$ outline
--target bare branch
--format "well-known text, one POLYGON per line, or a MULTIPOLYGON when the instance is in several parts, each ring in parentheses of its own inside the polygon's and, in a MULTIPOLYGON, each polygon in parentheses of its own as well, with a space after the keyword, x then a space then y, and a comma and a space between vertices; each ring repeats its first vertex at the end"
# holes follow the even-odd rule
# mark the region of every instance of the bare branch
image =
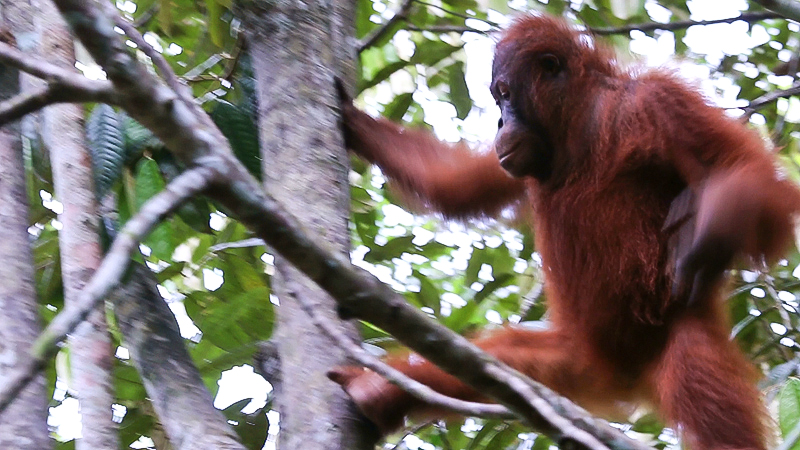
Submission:
POLYGON ((158 13, 160 9, 160 3, 156 2, 152 4, 152 6, 145 11, 133 22, 133 26, 137 28, 147 25, 158 13))
POLYGON ((797 95, 800 95, 800 82, 798 82, 788 89, 769 92, 751 101, 749 105, 744 110, 744 118, 748 118, 760 109, 776 101, 781 98, 785 98, 797 95))
POLYGON ((732 23, 738 21, 743 21, 751 23, 762 20, 783 18, 783 16, 775 12, 764 11, 760 12, 743 13, 736 17, 720 19, 700 21, 694 21, 690 20, 665 23, 656 23, 656 22, 626 25, 621 27, 593 28, 587 28, 590 32, 596 35, 602 35, 625 34, 635 30, 646 32, 648 31, 661 30, 671 31, 688 28, 692 26, 697 26, 710 25, 724 23, 732 23))
POLYGON ((359 42, 357 46, 357 52, 359 53, 372 46, 394 28, 397 23, 406 19, 413 5, 414 0, 404 0, 401 6, 394 16, 359 42))
POLYGON ((10 45, 0 42, 0 62, 4 63, 44 80, 48 83, 47 87, 31 93, 24 93, 0 103, 0 125, 16 119, 50 104, 68 102, 100 102, 112 104, 119 104, 116 93, 111 83, 105 80, 90 80, 77 71, 68 70, 22 52, 10 45))
POLYGON ((485 23, 489 25, 494 28, 500 28, 499 24, 490 20, 472 16, 454 11, 450 10, 439 5, 422 0, 413 0, 420 4, 434 8, 439 10, 450 15, 461 18, 466 20, 471 19, 477 20, 485 23))
POLYGON ((245 46, 245 41, 241 33, 232 52, 230 55, 222 54, 214 54, 205 61, 185 73, 182 78, 185 82, 190 83, 209 81, 215 81, 219 82, 223 80, 230 81, 238 65, 245 46), (224 60, 227 61, 221 74, 202 73, 224 60))
POLYGON ((297 300, 303 309, 311 318, 315 325, 359 363, 379 374, 415 397, 434 406, 440 407, 467 416, 475 416, 500 419, 515 419, 518 417, 502 405, 470 402, 446 396, 415 380, 367 353, 363 348, 352 341, 342 332, 319 317, 312 304, 305 298, 298 296, 297 300))
POLYGON ((0 388, 0 413, 4 410, 51 355, 57 351, 57 344, 63 341, 71 331, 86 318, 99 302, 103 300, 118 283, 130 264, 131 253, 137 248, 138 244, 152 229, 186 200, 203 191, 218 177, 218 172, 209 167, 196 167, 187 170, 174 179, 164 190, 146 202, 138 213, 128 221, 113 243, 102 263, 74 303, 68 306, 54 318, 33 344, 27 358, 6 378, 0 388))
POLYGON ((24 93, 0 103, 0 126, 53 103, 67 103, 100 102, 112 104, 118 104, 119 100, 112 84, 105 80, 91 80, 83 76, 80 72, 69 70, 30 56, 5 43, 0 42, 0 62, 7 64, 30 74, 47 82, 47 86, 37 91, 24 93))
POLYGON ((156 51, 143 37, 133 25, 114 11, 114 16, 116 25, 123 30, 128 38, 137 45, 140 50, 151 59, 154 65, 169 87, 174 91, 181 96, 184 101, 194 102, 194 100, 188 90, 187 86, 181 83, 169 64, 160 52, 156 51))
POLYGON ((112 84, 104 80, 94 81, 83 78, 81 82, 84 86, 69 85, 56 81, 50 82, 44 87, 35 91, 23 93, 0 103, 0 125, 13 121, 49 105, 57 103, 78 103, 95 102, 111 104, 117 104, 118 100, 112 84))
POLYGON ((470 26, 448 25, 435 25, 424 27, 419 27, 415 25, 411 25, 406 28, 410 31, 417 31, 422 32, 426 31, 434 33, 445 33, 454 32, 458 33, 471 32, 481 34, 488 34, 492 30, 481 30, 470 26))
POLYGON ((245 248, 266 245, 263 239, 257 238, 244 239, 244 240, 229 242, 225 242, 211 246, 208 250, 210 252, 216 252, 224 250, 231 248, 245 248))

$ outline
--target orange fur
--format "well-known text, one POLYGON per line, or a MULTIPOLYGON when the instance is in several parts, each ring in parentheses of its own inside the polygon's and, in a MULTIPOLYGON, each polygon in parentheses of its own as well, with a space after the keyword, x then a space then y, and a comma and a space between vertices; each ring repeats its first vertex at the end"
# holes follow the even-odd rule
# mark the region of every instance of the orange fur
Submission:
MULTIPOLYGON (((347 103, 344 107, 345 139, 352 150, 379 165, 387 176, 429 208, 455 218, 492 216, 515 201, 532 207, 537 247, 544 263, 552 329, 543 333, 505 328, 475 342, 482 348, 513 367, 599 413, 612 414, 623 401, 652 403, 670 423, 681 426, 692 449, 765 449, 765 410, 752 381, 752 370, 728 336, 728 323, 718 291, 723 272, 738 254, 759 260, 776 258, 792 240, 792 217, 800 208, 800 194, 795 186, 780 178, 760 137, 706 102, 702 96, 668 71, 653 71, 635 75, 620 68, 607 50, 555 18, 528 15, 517 20, 499 41, 495 54, 493 92, 501 107, 504 123, 495 145, 507 174, 495 154, 473 154, 463 147, 444 144, 422 131, 406 130, 383 119, 374 120, 347 103), (677 196, 688 189, 693 199, 690 221, 668 224, 669 211, 687 207, 677 196), (673 246, 671 239, 677 228, 689 229, 688 240, 673 246)), ((330 374, 385 433, 399 426, 406 415, 440 415, 373 373, 340 368, 330 374)), ((446 395, 480 401, 480 395, 427 362, 394 356, 389 364, 446 395)))

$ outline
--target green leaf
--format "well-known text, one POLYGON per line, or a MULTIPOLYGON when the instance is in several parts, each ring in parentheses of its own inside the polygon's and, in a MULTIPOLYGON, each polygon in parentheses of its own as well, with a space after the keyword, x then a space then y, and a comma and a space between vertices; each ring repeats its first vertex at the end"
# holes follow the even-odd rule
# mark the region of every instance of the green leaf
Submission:
POLYGON ((487 444, 485 448, 490 449, 503 449, 509 447, 509 445, 517 439, 518 431, 513 427, 509 426, 509 427, 498 432, 487 444))
POLYGON ((149 130, 123 112, 119 113, 121 119, 123 133, 125 144, 125 163, 131 164, 140 158, 145 149, 151 148, 163 147, 163 143, 149 130))
POLYGON ((396 122, 400 121, 413 101, 413 97, 412 93, 402 93, 404 94, 397 95, 385 108, 383 113, 384 117, 396 122))
MULTIPOLYGON (((779 404, 778 419, 781 433, 784 438, 800 423, 800 379, 791 377, 781 391, 779 397, 779 404)), ((791 450, 796 450, 800 449, 800 441, 791 446, 791 450)))
POLYGON ((454 46, 441 41, 431 41, 427 40, 417 43, 416 50, 411 59, 411 63, 416 64, 420 64, 424 66, 433 66, 462 48, 461 46, 454 46))
POLYGON ((224 37, 224 23, 221 19, 223 8, 217 0, 207 0, 205 1, 208 13, 208 29, 212 42, 219 47, 223 47, 224 37))
POLYGON ((617 17, 623 19, 628 19, 639 14, 644 11, 644 0, 610 0, 610 7, 613 14, 617 17))
POLYGON ((664 428, 663 424, 655 414, 651 413, 646 414, 637 420, 633 425, 632 430, 641 433, 645 433, 657 436, 664 428))
POLYGON ((146 393, 140 377, 136 369, 131 364, 119 361, 115 365, 114 370, 115 392, 117 400, 128 402, 139 400, 146 398, 146 393))
POLYGON ((476 303, 480 303, 498 289, 511 284, 516 280, 515 274, 507 273, 494 274, 494 280, 485 284, 482 290, 476 293, 473 299, 476 303))
POLYGON ((426 306, 432 309, 436 315, 440 314, 441 303, 440 299, 441 293, 437 287, 426 277, 416 270, 414 270, 413 273, 414 277, 418 279, 420 283, 420 291, 414 294, 421 305, 426 306))
POLYGON ((242 293, 226 302, 222 301, 215 301, 202 312, 203 320, 195 320, 197 325, 203 332, 204 339, 208 339, 215 345, 226 351, 231 351, 256 339, 266 339, 271 336, 274 319, 273 307, 269 300, 269 290, 264 287, 242 293))
POLYGON ((465 80, 464 63, 460 61, 449 67, 450 102, 455 106, 458 118, 462 120, 466 118, 472 107, 472 100, 469 95, 469 91, 465 80))
POLYGON ((125 150, 124 139, 120 117, 111 106, 104 104, 99 104, 92 111, 86 123, 86 131, 89 150, 92 160, 92 164, 96 195, 100 198, 104 196, 115 182, 120 178, 125 159, 125 150))
POLYGON ((229 141, 232 149, 237 158, 242 162, 251 174, 261 179, 261 163, 258 127, 256 123, 256 117, 252 115, 248 108, 244 108, 222 100, 217 100, 210 115, 212 119, 229 141))
POLYGON ((229 422, 235 422, 232 425, 244 446, 249 449, 262 449, 266 440, 269 424, 265 409, 261 409, 252 414, 244 414, 240 411, 249 404, 252 399, 248 398, 239 401, 224 409, 223 412, 229 422))
POLYGON ((398 61, 389 64, 383 67, 369 80, 361 80, 356 87, 356 96, 363 91, 372 87, 387 79, 394 73, 406 67, 409 63, 406 61, 398 61))
POLYGON ((370 20, 371 15, 375 13, 373 6, 373 2, 370 0, 357 0, 355 11, 355 28, 356 38, 361 39, 372 30, 379 26, 370 20))
POLYGON ((466 449, 469 450, 475 450, 483 448, 488 448, 484 442, 494 437, 497 433, 497 421, 490 421, 484 424, 484 425, 471 441, 466 449))
MULTIPOLYGON (((138 166, 135 189, 137 210, 149 199, 164 189, 165 183, 159 171, 157 163, 151 159, 143 159, 138 166)), ((163 260, 169 260, 177 244, 176 239, 173 235, 167 222, 162 222, 155 228, 145 240, 144 243, 151 248, 153 256, 163 260)))
POLYGON ((475 248, 469 260, 465 274, 464 285, 469 286, 478 280, 478 274, 483 264, 491 264, 491 261, 488 248, 484 247, 485 248, 475 248))
POLYGON ((253 341, 229 351, 223 351, 212 345, 205 346, 201 347, 206 350, 211 349, 218 349, 218 353, 213 356, 208 354, 208 350, 200 359, 195 358, 196 364, 198 369, 203 376, 212 375, 219 378, 222 371, 227 370, 237 365, 252 364, 253 357, 258 347, 256 341, 253 341))
POLYGON ((403 253, 414 249, 415 247, 412 241, 414 238, 413 234, 392 239, 383 246, 378 247, 371 250, 365 255, 364 260, 370 263, 375 263, 381 261, 389 261, 394 258, 401 256, 403 253))

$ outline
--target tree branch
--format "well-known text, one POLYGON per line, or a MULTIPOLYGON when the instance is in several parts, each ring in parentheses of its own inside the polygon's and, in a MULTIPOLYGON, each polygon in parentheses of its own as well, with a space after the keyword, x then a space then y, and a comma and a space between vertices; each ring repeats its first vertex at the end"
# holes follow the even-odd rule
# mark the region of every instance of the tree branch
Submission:
POLYGON ((146 202, 138 213, 128 221, 113 243, 98 269, 73 304, 64 308, 43 331, 33 344, 26 359, 6 378, 0 388, 0 413, 4 410, 33 376, 58 349, 57 344, 63 341, 111 291, 117 285, 130 264, 132 252, 136 249, 139 242, 169 214, 179 207, 185 200, 203 191, 218 177, 218 173, 208 167, 198 167, 186 170, 177 177, 161 192, 146 202))
POLYGON ((467 416, 475 416, 500 419, 514 419, 518 417, 502 405, 471 402, 465 401, 444 395, 417 381, 369 354, 359 345, 352 341, 343 333, 319 317, 312 304, 302 297, 297 297, 303 310, 308 314, 316 326, 360 364, 372 370, 398 386, 415 397, 429 404, 467 416))
POLYGON ((755 12, 743 13, 736 17, 702 21, 695 21, 689 20, 664 23, 656 23, 656 22, 626 25, 621 27, 591 28, 587 28, 591 33, 597 35, 603 35, 624 34, 636 30, 644 32, 658 30, 662 30, 671 31, 688 28, 692 26, 700 26, 724 23, 732 23, 738 21, 744 21, 750 23, 762 20, 784 18, 780 13, 760 11, 762 12, 755 12))
POLYGON ((480 21, 485 23, 489 25, 494 28, 500 28, 499 24, 490 20, 472 16, 454 11, 450 10, 439 5, 422 0, 413 0, 422 5, 423 5, 437 9, 447 14, 467 20, 468 19, 472 19, 480 21))
POLYGON ((796 82, 794 85, 787 89, 774 91, 765 94, 751 101, 749 105, 744 110, 743 118, 748 118, 758 110, 776 101, 781 98, 785 98, 797 95, 800 95, 800 82, 796 82))
POLYGON ((410 31, 417 31, 422 32, 426 31, 434 33, 441 33, 458 32, 456 33, 472 32, 480 34, 488 34, 490 31, 481 30, 476 28, 465 25, 434 25, 423 27, 419 27, 415 25, 410 25, 406 28, 410 31))
MULTIPOLYGON (((67 85, 57 82, 50 82, 44 87, 32 92, 23 93, 0 103, 0 126, 50 105, 58 103, 79 103, 94 102, 110 104, 114 105, 118 103, 113 86, 108 81, 86 83, 85 88, 72 85, 67 85)), ((91 81, 84 78, 82 80, 91 81)))
POLYGON ((356 48, 358 54, 360 53, 373 45, 393 29, 395 25, 401 21, 406 20, 413 4, 414 0, 404 0, 404 1, 398 11, 386 22, 372 32, 359 42, 356 48))
MULTIPOLYGON (((652 22, 626 25, 619 27, 588 27, 588 31, 595 35, 601 36, 619 34, 626 34, 636 30, 644 32, 659 30, 673 31, 691 27, 743 21, 750 23, 770 19, 781 19, 785 16, 777 12, 765 11, 744 13, 736 17, 703 21, 695 21, 689 20, 664 23, 652 22)), ((435 33, 442 33, 455 32, 460 33, 471 32, 482 34, 487 34, 491 31, 482 30, 466 25, 434 25, 422 27, 411 24, 406 27, 409 31, 427 31, 435 33)), ((361 44, 358 48, 359 53, 370 45, 368 45, 361 44)), ((413 0, 422 4, 433 6, 418 0, 413 0)))
POLYGON ((111 83, 105 80, 90 80, 78 72, 65 69, 30 56, 5 43, 0 42, 0 62, 7 64, 46 81, 48 86, 34 92, 22 93, 10 99, 0 102, 0 126, 50 104, 69 102, 101 102, 111 104, 118 104, 119 100, 111 83))
MULTIPOLYGON (((181 83, 177 76, 161 53, 155 50, 143 37, 133 25, 114 11, 109 11, 115 19, 116 25, 125 32, 126 36, 146 55, 150 58, 154 65, 158 70, 161 76, 172 90, 181 96, 184 101, 194 101, 187 87, 181 83)), ((112 8, 109 4, 106 8, 112 8)))

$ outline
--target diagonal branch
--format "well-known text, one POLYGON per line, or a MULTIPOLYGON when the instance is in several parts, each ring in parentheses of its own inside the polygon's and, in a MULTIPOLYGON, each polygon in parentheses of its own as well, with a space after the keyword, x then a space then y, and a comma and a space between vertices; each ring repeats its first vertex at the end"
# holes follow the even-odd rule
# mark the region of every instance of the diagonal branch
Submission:
POLYGON ((422 27, 414 25, 410 25, 406 28, 410 31, 417 31, 421 32, 426 31, 434 33, 447 33, 454 32, 458 33, 471 32, 485 35, 491 33, 491 30, 482 30, 466 25, 433 25, 422 27))
POLYGON ((601 27, 587 28, 590 32, 596 35, 603 35, 624 34, 636 30, 644 32, 658 30, 674 31, 691 27, 743 21, 750 23, 762 20, 783 18, 783 16, 774 12, 763 11, 759 12, 743 13, 738 16, 729 18, 711 20, 697 21, 688 20, 664 23, 658 23, 654 22, 637 24, 632 24, 619 27, 601 27))
POLYGON ((360 53, 372 46, 395 28, 396 25, 401 21, 406 20, 413 4, 414 0, 404 0, 404 2, 396 13, 385 23, 376 29, 357 44, 356 49, 357 53, 360 53))
POLYGON ((767 93, 751 101, 749 105, 744 110, 744 118, 748 118, 758 110, 782 98, 792 97, 790 96, 800 95, 800 82, 794 83, 794 85, 787 89, 774 91, 767 93))
POLYGON ((344 333, 321 318, 307 299, 299 295, 297 299, 303 309, 310 317, 316 326, 360 364, 372 370, 398 386, 415 397, 429 404, 467 416, 477 416, 486 418, 507 419, 516 419, 515 415, 504 406, 493 404, 470 402, 446 396, 411 378, 369 354, 360 346, 347 337, 344 333))
POLYGON ((105 80, 92 80, 87 78, 80 73, 51 64, 22 52, 10 45, 0 42, 0 63, 9 65, 46 81, 48 86, 34 92, 24 93, 0 103, 0 125, 19 118, 50 104, 68 102, 101 102, 111 104, 118 104, 119 100, 111 83, 105 80))
MULTIPOLYGON (((150 45, 132 24, 114 12, 115 23, 119 28, 123 30, 127 37, 138 46, 138 47, 145 55, 149 57, 169 87, 174 91, 183 97, 184 100, 193 101, 193 99, 187 90, 187 87, 180 82, 177 76, 161 53, 156 50, 150 45)), ((110 8, 109 4, 106 8, 110 8)))
POLYGON ((76 301, 57 315, 32 345, 29 355, 0 385, 0 411, 1 413, 44 364, 58 349, 57 344, 63 341, 72 330, 85 319, 98 303, 102 301, 120 281, 130 264, 132 252, 137 249, 138 243, 169 214, 177 209, 183 202, 207 188, 219 175, 215 170, 205 167, 195 167, 184 172, 173 180, 164 190, 146 202, 138 213, 128 221, 113 243, 106 256, 97 270, 76 301))
POLYGON ((418 3, 425 6, 437 9, 447 14, 466 20, 471 19, 483 22, 496 29, 501 27, 498 23, 490 20, 472 16, 467 14, 463 14, 459 12, 453 11, 444 7, 440 5, 423 0, 413 0, 418 3))
POLYGON ((35 91, 20 94, 10 99, 0 102, 0 126, 50 105, 58 103, 79 103, 94 102, 114 105, 119 103, 111 83, 104 81, 85 83, 84 87, 53 81, 35 91))

